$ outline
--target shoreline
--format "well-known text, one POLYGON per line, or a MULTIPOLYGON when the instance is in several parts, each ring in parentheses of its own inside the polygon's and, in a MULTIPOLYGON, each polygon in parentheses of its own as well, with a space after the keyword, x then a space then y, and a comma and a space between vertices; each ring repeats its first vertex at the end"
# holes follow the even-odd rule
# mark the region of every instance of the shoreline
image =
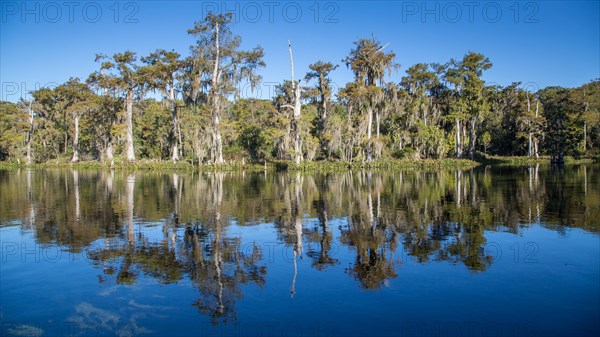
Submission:
MULTIPOLYGON (((285 171, 329 172, 367 170, 381 170, 385 171, 417 169, 421 170, 444 169, 469 169, 479 166, 527 166, 535 164, 551 165, 550 158, 546 157, 535 158, 523 157, 480 156, 474 159, 426 159, 416 160, 402 159, 382 160, 370 162, 319 161, 305 162, 298 166, 292 161, 276 161, 266 162, 262 164, 252 163, 231 162, 223 164, 193 164, 187 161, 171 162, 173 161, 140 160, 133 163, 117 160, 112 167, 109 162, 93 161, 82 161, 75 163, 57 160, 44 163, 38 163, 29 165, 12 162, 0 162, 0 168, 5 170, 23 168, 46 169, 61 169, 65 168, 90 169, 143 170, 163 170, 186 171, 214 172, 241 171, 259 172, 268 171, 274 172, 285 171)), ((590 158, 576 159, 568 157, 564 164, 591 164, 596 161, 590 158)))

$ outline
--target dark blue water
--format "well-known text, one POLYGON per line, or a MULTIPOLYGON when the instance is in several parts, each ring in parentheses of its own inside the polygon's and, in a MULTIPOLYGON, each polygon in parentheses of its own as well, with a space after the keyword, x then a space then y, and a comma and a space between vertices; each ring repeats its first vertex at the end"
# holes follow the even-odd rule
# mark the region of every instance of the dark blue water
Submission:
POLYGON ((169 173, 50 170, 0 171, 0 316, 2 336, 421 336, 533 336, 598 335, 600 328, 600 172, 597 166, 574 166, 558 170, 543 166, 526 168, 480 168, 470 171, 317 174, 169 173))

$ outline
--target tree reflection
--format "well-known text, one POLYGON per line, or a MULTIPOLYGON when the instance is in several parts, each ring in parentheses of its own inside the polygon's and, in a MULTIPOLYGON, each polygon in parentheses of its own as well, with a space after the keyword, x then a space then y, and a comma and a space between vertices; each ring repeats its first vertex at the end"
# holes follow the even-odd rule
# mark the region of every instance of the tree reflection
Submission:
POLYGON ((244 287, 250 285, 261 287, 267 282, 267 261, 262 257, 261 242, 250 242, 230 229, 273 223, 278 239, 290 251, 289 278, 291 296, 302 296, 297 290, 305 266, 329 273, 338 273, 337 265, 344 264, 346 272, 364 289, 379 289, 398 276, 397 255, 407 256, 417 263, 449 263, 463 265, 473 272, 484 272, 493 266, 494 259, 486 252, 486 232, 498 231, 518 234, 523 227, 537 223, 563 234, 570 226, 598 233, 600 212, 600 177, 597 166, 573 166, 557 172, 548 166, 535 165, 527 167, 483 167, 467 171, 352 172, 331 174, 304 174, 300 172, 276 174, 224 173, 172 173, 77 170, 34 170, 0 171, 0 211, 2 226, 16 222, 25 230, 32 230, 38 243, 57 245, 72 253, 85 252, 101 272, 98 280, 103 284, 131 285, 146 277, 167 285, 189 279, 198 290, 198 297, 189 301, 201 314, 210 316, 214 324, 236 321, 236 304, 243 296, 244 287), (302 264, 304 256, 310 263, 302 264), (351 257, 341 254, 350 251, 351 257))
MULTIPOLYGON (((332 252, 333 248, 333 234, 328 223, 328 208, 326 199, 323 196, 323 191, 320 190, 318 199, 313 202, 313 208, 317 213, 318 223, 319 225, 309 230, 306 236, 309 242, 318 242, 320 248, 318 251, 310 250, 306 253, 313 261, 311 266, 323 272, 328 266, 339 264, 339 260, 331 256, 336 252, 332 252)), ((327 185, 326 183, 320 188, 327 189, 327 185)))
POLYGON ((373 179, 373 173, 360 173, 347 182, 347 187, 352 196, 349 204, 348 225, 341 232, 340 242, 356 248, 356 256, 353 267, 347 271, 358 279, 362 287, 369 289, 377 288, 384 284, 388 279, 397 277, 392 261, 386 256, 389 250, 393 249, 396 236, 381 219, 381 199, 380 194, 383 186, 380 175, 373 179), (373 202, 373 193, 376 197, 376 207, 373 202))
MULTIPOLYGON (((103 266, 104 276, 100 279, 105 283, 115 273, 114 281, 118 284, 134 284, 140 276, 151 277, 165 284, 179 281, 186 275, 199 290, 199 298, 192 303, 202 313, 210 316, 214 324, 235 321, 235 302, 242 297, 241 285, 252 283, 262 287, 266 281, 266 267, 259 264, 262 259, 261 249, 256 245, 248 249, 241 246, 241 239, 227 236, 225 231, 228 221, 222 217, 223 183, 223 174, 218 173, 203 181, 206 190, 212 190, 211 194, 205 195, 206 208, 211 216, 207 221, 199 221, 183 224, 182 232, 176 231, 179 226, 177 219, 178 201, 174 201, 173 215, 164 220, 162 232, 167 234, 171 225, 172 234, 165 236, 160 243, 152 243, 141 230, 136 236, 134 230, 134 195, 136 175, 127 175, 125 188, 126 200, 125 218, 126 226, 124 239, 89 252, 89 257, 103 266), (177 234, 182 233, 181 239, 177 234)), ((175 193, 171 196, 176 200, 180 198, 180 193, 175 193)), ((176 184, 178 179, 172 179, 176 184)))

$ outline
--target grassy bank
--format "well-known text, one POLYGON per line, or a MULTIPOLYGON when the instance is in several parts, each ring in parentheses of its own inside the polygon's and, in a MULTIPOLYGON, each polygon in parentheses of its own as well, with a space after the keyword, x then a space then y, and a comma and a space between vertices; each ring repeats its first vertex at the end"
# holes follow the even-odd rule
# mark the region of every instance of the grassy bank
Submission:
MULTIPOLYGON (((418 160, 400 159, 392 159, 368 162, 320 161, 305 162, 299 165, 291 161, 276 161, 259 164, 251 164, 234 161, 219 165, 211 164, 195 164, 185 161, 178 162, 149 160, 140 160, 133 163, 117 159, 113 163, 94 161, 85 161, 77 163, 55 160, 44 163, 28 165, 11 162, 0 162, 0 169, 14 169, 22 167, 45 168, 109 169, 126 170, 190 171, 212 172, 217 171, 248 171, 252 172, 273 171, 302 171, 329 172, 359 170, 426 170, 449 169, 469 169, 481 165, 506 166, 525 166, 535 164, 550 164, 550 158, 545 156, 539 158, 517 157, 505 157, 480 155, 473 160, 465 159, 418 160)), ((594 163, 593 159, 588 158, 580 159, 567 158, 566 164, 581 164, 594 163)))
POLYGON ((477 162, 465 159, 418 160, 397 159, 395 160, 386 160, 370 162, 355 162, 329 161, 307 162, 297 165, 293 162, 285 161, 275 163, 275 169, 282 171, 315 171, 319 172, 326 171, 373 170, 409 170, 413 169, 426 170, 431 170, 447 168, 460 169, 468 169, 480 165, 477 162))
MULTIPOLYGON (((474 159, 478 162, 484 165, 491 165, 514 166, 526 166, 534 164, 551 164, 551 158, 548 156, 541 156, 538 158, 534 158, 523 156, 497 156, 483 155, 479 155, 474 159)), ((565 157, 565 164, 588 164, 593 163, 598 160, 591 158, 581 158, 565 157)))
POLYGON ((464 159, 445 159, 441 160, 391 160, 368 162, 359 162, 327 161, 305 162, 300 165, 290 161, 277 161, 260 164, 252 164, 237 162, 231 162, 219 165, 211 164, 194 164, 183 161, 179 162, 163 161, 139 160, 134 163, 118 160, 113 163, 93 161, 87 161, 75 163, 56 161, 30 165, 7 162, 0 162, 0 169, 15 169, 20 167, 43 168, 62 168, 95 169, 138 170, 160 170, 203 171, 207 172, 216 171, 336 171, 363 170, 428 169, 451 168, 461 168, 465 169, 477 166, 477 162, 464 159))
MULTIPOLYGON (((4 162, 0 162, 0 169, 13 169, 21 167, 40 168, 58 168, 96 169, 135 170, 188 171, 200 170, 201 171, 239 171, 243 170, 250 171, 262 171, 265 169, 264 165, 235 163, 235 162, 219 165, 208 164, 196 165, 186 161, 175 162, 169 161, 141 160, 134 162, 130 162, 119 160, 113 162, 85 161, 75 163, 59 161, 51 161, 44 163, 38 163, 30 165, 4 162)), ((274 165, 271 165, 266 168, 274 171, 274 165)))

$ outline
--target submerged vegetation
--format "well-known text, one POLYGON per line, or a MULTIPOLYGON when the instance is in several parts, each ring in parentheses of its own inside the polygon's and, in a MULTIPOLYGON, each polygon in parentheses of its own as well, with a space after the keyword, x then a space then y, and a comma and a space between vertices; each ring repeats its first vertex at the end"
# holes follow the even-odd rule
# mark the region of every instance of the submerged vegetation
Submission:
POLYGON ((240 50, 241 38, 233 33, 231 15, 209 14, 187 31, 194 40, 188 56, 160 49, 141 58, 134 52, 127 51, 110 56, 96 55, 99 68, 84 81, 74 78, 54 88, 42 88, 31 93, 31 99, 21 99, 18 103, 0 102, 0 160, 16 165, 42 163, 57 165, 83 161, 89 166, 140 167, 191 168, 203 163, 207 168, 309 168, 392 167, 444 165, 465 166, 472 162, 439 161, 446 158, 468 158, 491 163, 498 156, 519 156, 528 158, 514 161, 531 163, 546 158, 554 162, 564 162, 567 156, 592 158, 600 156, 600 82, 596 79, 578 88, 550 87, 534 91, 518 82, 505 87, 486 84, 481 76, 493 65, 488 58, 476 52, 469 52, 461 59, 453 59, 444 64, 418 64, 408 67, 399 84, 387 80, 399 67, 396 54, 374 37, 359 39, 340 64, 354 73, 354 79, 334 93, 329 75, 340 67, 334 62, 315 60, 304 77, 294 67, 292 44, 288 45, 292 77, 279 85, 272 99, 246 98, 245 85, 254 90, 261 82, 260 69, 265 67, 264 50, 259 46, 249 50, 240 50))

